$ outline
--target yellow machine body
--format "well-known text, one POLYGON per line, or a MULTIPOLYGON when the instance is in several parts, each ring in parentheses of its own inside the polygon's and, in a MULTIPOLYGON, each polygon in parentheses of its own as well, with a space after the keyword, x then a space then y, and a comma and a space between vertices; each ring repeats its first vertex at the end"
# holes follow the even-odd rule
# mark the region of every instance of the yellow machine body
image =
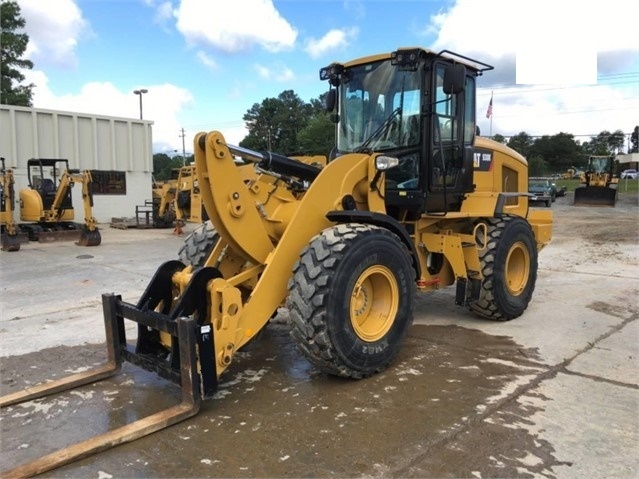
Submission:
POLYGON ((81 246, 98 246, 101 242, 101 236, 97 226, 97 221, 92 215, 93 198, 91 190, 92 177, 89 170, 72 170, 68 168, 68 161, 63 159, 31 159, 26 163, 29 175, 29 188, 20 190, 20 218, 22 222, 19 227, 29 234, 30 239, 46 242, 60 240, 76 240, 81 246), (72 191, 75 183, 80 183, 84 212, 84 224, 74 224, 74 211, 72 199, 72 191))
POLYGON ((580 185, 575 189, 574 200, 574 206, 594 206, 615 207, 617 199, 619 178, 613 175, 614 163, 614 156, 590 156, 588 162, 588 169, 580 175, 580 185))
MULTIPOLYGON (((259 152, 228 144, 220 131, 198 132, 193 141, 195 164, 185 185, 197 186, 208 217, 206 236, 190 235, 185 241, 186 250, 208 251, 203 262, 170 259, 160 266, 135 305, 114 294, 102 295, 111 373, 124 359, 182 385, 183 403, 177 410, 138 421, 103 439, 87 441, 57 454, 53 467, 149 433, 197 413, 200 399, 213 397, 220 377, 230 367, 237 352, 254 340, 281 308, 286 308, 291 336, 301 353, 323 373, 356 379, 372 376, 392 364, 414 319, 415 295, 454 285, 454 302, 483 318, 506 322, 522 316, 531 301, 537 277, 538 253, 552 240, 552 211, 528 208, 528 166, 524 157, 503 145, 476 135, 476 77, 493 67, 452 52, 435 52, 421 48, 404 48, 322 68, 319 77, 330 84, 325 106, 336 124, 335 148, 329 157, 289 157, 271 152, 259 152), (139 323, 135 348, 127 342, 125 319, 139 323)), ((47 471, 37 463, 28 470, 47 471)), ((78 381, 89 381, 86 372, 78 381)))
POLYGON ((179 171, 179 175, 176 181, 175 196, 173 199, 177 220, 185 222, 200 223, 208 219, 203 203, 195 167, 193 164, 188 166, 183 166, 179 171))
POLYGON ((20 233, 14 220, 15 200, 15 184, 13 170, 5 168, 5 158, 0 158, 1 163, 0 168, 0 222, 1 244, 3 251, 19 251, 21 243, 25 241, 20 233))

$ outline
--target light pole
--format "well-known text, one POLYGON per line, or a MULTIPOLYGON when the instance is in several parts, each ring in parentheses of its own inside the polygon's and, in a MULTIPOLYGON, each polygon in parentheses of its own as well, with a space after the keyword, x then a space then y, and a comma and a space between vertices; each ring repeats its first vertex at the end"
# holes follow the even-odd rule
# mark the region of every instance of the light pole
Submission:
POLYGON ((139 103, 140 115, 140 119, 143 119, 143 112, 142 95, 149 92, 148 91, 147 89, 140 89, 138 90, 134 90, 133 93, 137 95, 139 95, 139 103))

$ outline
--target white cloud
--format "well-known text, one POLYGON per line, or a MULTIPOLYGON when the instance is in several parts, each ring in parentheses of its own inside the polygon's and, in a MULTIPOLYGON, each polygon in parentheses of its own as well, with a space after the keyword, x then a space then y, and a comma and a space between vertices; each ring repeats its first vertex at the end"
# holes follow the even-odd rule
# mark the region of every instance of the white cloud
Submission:
POLYGON ((434 50, 448 48, 455 51, 472 53, 481 52, 495 59, 516 54, 519 49, 543 49, 546 56, 560 56, 569 60, 570 51, 563 48, 578 45, 582 49, 587 48, 602 53, 618 51, 639 51, 639 36, 636 31, 636 20, 639 16, 639 3, 622 0, 608 0, 604 7, 595 2, 584 2, 577 4, 570 0, 539 0, 532 2, 524 8, 522 2, 507 0, 457 0, 449 9, 441 11, 431 17, 424 32, 438 34, 433 46, 434 50))
POLYGON ((77 62, 76 57, 76 48, 78 44, 78 39, 89 31, 89 24, 83 17, 81 12, 74 0, 18 0, 22 15, 25 20, 25 30, 29 36, 29 42, 25 56, 32 60, 36 65, 48 64, 64 68, 75 67, 77 62))
POLYGON ((162 23, 170 19, 172 19, 175 14, 173 8, 171 1, 166 1, 160 3, 156 8, 156 14, 154 18, 158 22, 162 23))
POLYGON ((203 51, 198 51, 196 56, 200 62, 210 70, 213 71, 218 69, 219 67, 216 61, 209 55, 203 51))
POLYGON ((249 133, 248 129, 243 125, 242 126, 228 127, 221 127, 219 130, 223 135, 227 144, 237 146, 239 145, 240 141, 244 139, 249 133))
POLYGON ((569 0, 539 0, 527 4, 505 0, 457 0, 433 16, 423 32, 437 36, 431 47, 435 52, 445 48, 495 65, 495 70, 487 72, 480 81, 485 90, 480 90, 477 105, 478 122, 484 135, 489 133, 490 121, 484 116, 490 96, 490 85, 494 86, 493 134, 511 135, 523 131, 535 135, 552 135, 561 131, 578 135, 596 134, 603 130, 631 131, 639 117, 639 85, 636 72, 639 56, 639 37, 636 33, 636 20, 639 16, 639 3, 622 0, 609 0, 604 6, 590 2, 575 3, 569 0), (518 53, 541 52, 530 67, 545 75, 543 83, 559 84, 555 89, 544 86, 527 86, 523 88, 506 88, 502 85, 514 85, 516 80, 518 53), (580 77, 570 76, 586 65, 596 55, 600 85, 577 85, 580 77), (578 54, 583 54, 591 51, 577 63, 578 54), (573 84, 565 84, 569 76, 573 84))
MULTIPOLYGON (((633 93, 631 89, 623 90, 607 85, 577 87, 569 86, 549 87, 545 86, 499 89, 493 91, 493 125, 492 132, 508 136, 524 131, 531 135, 552 135, 562 132, 578 135, 595 135, 604 130, 613 131, 619 129, 625 132, 630 132, 639 117, 639 99, 637 87, 633 93)), ((484 117, 490 96, 490 91, 481 90, 478 105, 478 123, 484 136, 490 134, 490 121, 484 117)), ((576 138, 583 141, 590 138, 576 138)))
POLYGON ((259 64, 255 64, 254 68, 259 77, 265 80, 272 80, 283 83, 295 80, 295 75, 291 69, 285 66, 280 64, 276 64, 270 68, 259 64))
POLYGON ((322 38, 318 39, 310 38, 306 41, 305 50, 312 58, 317 58, 330 51, 347 46, 357 35, 359 31, 357 27, 345 29, 333 29, 326 33, 322 38))
POLYGON ((218 3, 212 2, 202 2, 198 0, 182 0, 176 11, 177 23, 177 28, 189 42, 202 46, 207 45, 228 53, 234 53, 251 49, 254 45, 258 45, 270 52, 276 52, 292 48, 297 38, 297 30, 290 25, 280 14, 274 6, 272 0, 249 0, 225 2, 224 8, 220 8, 218 3))
MULTIPOLYGON (((139 115, 139 97, 131 92, 135 89, 123 91, 109 82, 93 82, 85 84, 78 93, 69 94, 58 96, 49 89, 47 76, 41 71, 33 70, 24 72, 27 83, 34 83, 33 107, 40 108, 137 119, 139 115)), ((181 124, 178 118, 183 108, 193 102, 193 97, 189 91, 171 84, 164 83, 155 85, 142 85, 149 92, 142 96, 143 110, 143 117, 154 122, 153 127, 153 137, 154 149, 160 149, 175 145, 181 145, 180 134, 181 124)))

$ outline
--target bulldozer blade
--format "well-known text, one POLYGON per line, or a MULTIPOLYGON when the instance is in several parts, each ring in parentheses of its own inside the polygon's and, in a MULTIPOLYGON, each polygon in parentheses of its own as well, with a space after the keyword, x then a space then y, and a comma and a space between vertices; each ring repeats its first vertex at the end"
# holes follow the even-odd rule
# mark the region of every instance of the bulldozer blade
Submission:
MULTIPOLYGON (((192 318, 179 318, 174 321, 172 330, 178 336, 182 400, 179 404, 126 425, 61 449, 25 464, 0 473, 0 477, 7 479, 32 477, 122 444, 130 442, 153 433, 196 415, 200 411, 201 400, 197 358, 196 321, 192 318)), ((103 304, 108 354, 108 361, 104 366, 91 371, 72 375, 66 378, 5 396, 0 399, 0 405, 4 406, 38 398, 70 389, 80 385, 92 383, 111 376, 120 370, 127 347, 124 335, 123 319, 119 307, 119 297, 106 293, 103 297, 103 304)))
POLYGON ((47 243, 57 241, 76 241, 80 239, 81 233, 80 229, 72 229, 68 230, 62 230, 42 231, 38 233, 38 242, 43 243, 47 243))
POLYGON ((90 231, 85 229, 83 229, 79 239, 76 243, 81 246, 97 246, 101 244, 101 235, 97 227, 94 231, 90 231))
POLYGON ((1 239, 1 249, 4 251, 19 251, 21 243, 28 243, 28 235, 22 233, 11 235, 7 233, 3 233, 1 239))
POLYGON ((614 207, 617 199, 617 190, 612 188, 601 186, 602 187, 590 186, 583 186, 575 189, 574 200, 574 206, 595 206, 614 207))

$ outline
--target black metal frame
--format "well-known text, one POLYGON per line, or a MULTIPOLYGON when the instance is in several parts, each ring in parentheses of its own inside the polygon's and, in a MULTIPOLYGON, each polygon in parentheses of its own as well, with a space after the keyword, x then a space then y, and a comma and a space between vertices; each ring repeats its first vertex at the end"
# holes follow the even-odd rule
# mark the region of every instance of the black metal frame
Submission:
MULTIPOLYGON (((76 374, 0 397, 0 407, 12 405, 58 393, 110 377, 119 372, 125 360, 179 383, 182 391, 182 402, 177 405, 126 425, 62 449, 28 463, 0 473, 1 478, 31 477, 127 442, 140 438, 196 415, 199 411, 203 397, 211 397, 217 388, 217 380, 213 358, 213 337, 210 325, 198 325, 196 319, 189 317, 168 315, 123 302, 120 296, 103 293, 102 298, 108 358, 106 364, 92 370, 76 374), (141 329, 166 332, 172 336, 174 345, 173 351, 178 355, 170 364, 137 352, 126 341, 124 319, 129 319, 138 323, 141 329), (198 356, 202 363, 200 375, 198 371, 198 356)), ((174 308, 176 315, 202 306, 193 299, 196 291, 202 293, 202 285, 206 286, 205 278, 215 274, 205 269, 204 273, 194 274, 185 294, 191 299, 179 302, 184 307, 174 308)), ((158 270, 140 302, 148 307, 151 299, 159 292, 166 291, 166 282, 172 279, 165 273, 178 266, 176 261, 158 270)))

